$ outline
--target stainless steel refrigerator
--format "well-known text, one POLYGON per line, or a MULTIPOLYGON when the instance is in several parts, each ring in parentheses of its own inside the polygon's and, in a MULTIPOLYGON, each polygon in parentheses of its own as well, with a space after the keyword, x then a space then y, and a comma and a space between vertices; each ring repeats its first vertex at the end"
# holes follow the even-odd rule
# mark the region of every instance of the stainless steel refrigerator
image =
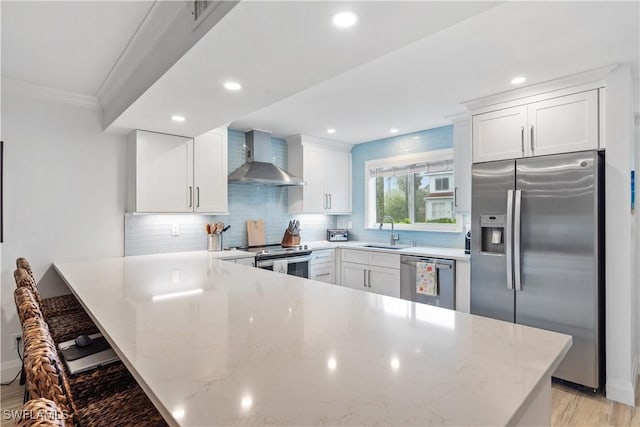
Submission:
POLYGON ((472 175, 471 313, 572 335, 574 344, 553 376, 594 389, 600 389, 604 371, 604 291, 604 235, 604 178, 602 154, 596 151, 583 152, 474 164, 472 175))

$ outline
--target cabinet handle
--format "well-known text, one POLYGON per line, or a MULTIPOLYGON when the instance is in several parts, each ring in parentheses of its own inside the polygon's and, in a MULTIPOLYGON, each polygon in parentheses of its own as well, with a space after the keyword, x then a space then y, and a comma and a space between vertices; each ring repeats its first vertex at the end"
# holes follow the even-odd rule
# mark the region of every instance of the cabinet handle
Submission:
POLYGON ((524 157, 525 153, 524 138, 524 126, 521 126, 521 149, 523 157, 524 157))
POLYGON ((316 277, 328 276, 332 273, 324 273, 322 274, 317 274, 316 277))
POLYGON ((193 187, 191 186, 189 186, 189 203, 188 207, 193 207, 193 187))
POLYGON ((363 276, 363 283, 364 287, 367 287, 366 278, 367 280, 367 270, 365 270, 367 269, 363 270, 364 275, 363 276))
POLYGON ((199 186, 196 187, 197 195, 197 205, 196 207, 200 208, 200 190, 199 186))
POLYGON ((333 208, 332 207, 332 195, 330 194, 328 194, 329 198, 329 209, 333 208))
POLYGON ((532 155, 534 152, 534 127, 535 126, 531 125, 530 130, 530 144, 532 155))
POLYGON ((368 287, 371 288, 371 270, 367 270, 368 272, 368 287))
POLYGON ((457 196, 458 187, 454 187, 454 206, 457 207, 458 207, 457 196))
POLYGON ((324 197, 324 209, 328 209, 328 197, 326 196, 328 196, 325 192, 324 197))

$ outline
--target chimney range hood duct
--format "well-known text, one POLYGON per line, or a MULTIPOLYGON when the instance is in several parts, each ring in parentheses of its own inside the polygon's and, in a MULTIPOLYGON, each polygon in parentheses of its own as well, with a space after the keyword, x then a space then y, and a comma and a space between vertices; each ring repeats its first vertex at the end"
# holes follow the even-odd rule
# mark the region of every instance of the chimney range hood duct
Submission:
POLYGON ((271 142, 271 134, 267 132, 255 130, 246 132, 246 141, 247 161, 228 176, 228 183, 233 184, 248 184, 261 185, 284 186, 301 186, 306 184, 302 179, 290 174, 286 171, 272 163, 271 142))

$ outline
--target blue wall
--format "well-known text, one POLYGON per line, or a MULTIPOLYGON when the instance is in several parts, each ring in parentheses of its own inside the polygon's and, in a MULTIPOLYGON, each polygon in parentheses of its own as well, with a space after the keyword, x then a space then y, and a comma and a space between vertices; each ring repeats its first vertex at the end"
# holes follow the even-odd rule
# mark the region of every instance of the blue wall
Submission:
MULTIPOLYGON (((355 240, 361 240, 381 242, 387 242, 389 235, 389 230, 367 230, 364 225, 365 209, 365 161, 435 150, 453 148, 453 125, 403 135, 397 136, 355 145, 352 151, 352 190, 353 194, 352 207, 352 215, 348 217, 342 217, 339 222, 339 226, 344 226, 344 221, 352 221, 353 228, 350 232, 355 240)), ((399 231, 400 244, 410 244, 415 239, 418 246, 434 246, 458 248, 464 248, 464 233, 412 231, 399 231)))

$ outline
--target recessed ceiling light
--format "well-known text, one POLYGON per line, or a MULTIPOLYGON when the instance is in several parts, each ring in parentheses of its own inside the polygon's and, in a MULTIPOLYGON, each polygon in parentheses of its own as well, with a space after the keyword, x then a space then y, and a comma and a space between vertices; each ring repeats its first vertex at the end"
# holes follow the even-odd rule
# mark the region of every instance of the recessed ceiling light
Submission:
POLYGON ((178 115, 174 115, 170 118, 174 121, 177 122, 184 122, 186 117, 178 115))
POLYGON ((336 130, 333 128, 329 128, 328 130, 327 128, 327 133, 332 134, 336 133, 336 130))
POLYGON ((519 77, 516 77, 511 80, 511 84, 520 84, 526 81, 527 80, 526 77, 522 76, 517 76, 519 77))
POLYGON ((229 82, 225 82, 224 85, 225 89, 229 90, 230 91, 238 91, 242 89, 242 87, 239 83, 231 81, 227 81, 229 82))
POLYGON ((397 133, 399 130, 396 128, 391 128, 390 131, 390 133, 397 133))
POLYGON ((335 14, 332 20, 334 25, 341 28, 346 28, 350 27, 354 25, 358 22, 358 15, 353 12, 349 11, 344 11, 335 14))
POLYGON ((422 138, 419 136, 413 136, 412 139, 415 140, 419 140, 422 138))

